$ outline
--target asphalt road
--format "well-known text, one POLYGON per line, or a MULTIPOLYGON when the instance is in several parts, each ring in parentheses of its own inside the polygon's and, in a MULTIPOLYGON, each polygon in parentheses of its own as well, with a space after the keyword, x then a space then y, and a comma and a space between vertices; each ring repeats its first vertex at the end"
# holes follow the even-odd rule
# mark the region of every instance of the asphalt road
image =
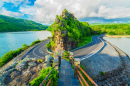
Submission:
POLYGON ((97 38, 100 36, 93 36, 92 38, 92 42, 89 44, 85 46, 84 47, 74 51, 73 50, 73 54, 74 58, 79 58, 79 59, 85 56, 90 54, 92 51, 97 50, 98 52, 98 49, 102 47, 103 44, 100 39, 97 38))
POLYGON ((49 55, 49 54, 46 50, 46 44, 51 40, 49 39, 46 40, 37 45, 31 50, 27 53, 25 57, 29 58, 33 58, 38 57, 36 58, 41 58, 47 55, 49 55))
MULTIPOLYGON (((73 54, 74 58, 81 58, 87 55, 88 55, 93 51, 97 49, 98 50, 100 46, 101 48, 103 44, 100 39, 97 38, 100 36, 93 36, 92 38, 92 42, 89 44, 85 46, 84 47, 77 50, 73 51, 73 54)), ((27 53, 25 57, 29 58, 33 58, 38 57, 36 58, 41 58, 47 55, 49 55, 49 54, 46 50, 46 44, 51 40, 49 39, 47 40, 46 40, 42 42, 36 46, 31 50, 27 53)))

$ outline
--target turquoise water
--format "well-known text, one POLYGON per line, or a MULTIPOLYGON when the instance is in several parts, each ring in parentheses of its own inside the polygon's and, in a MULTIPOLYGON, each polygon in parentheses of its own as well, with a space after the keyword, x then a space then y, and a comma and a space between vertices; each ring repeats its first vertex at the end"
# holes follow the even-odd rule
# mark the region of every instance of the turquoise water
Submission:
POLYGON ((47 37, 51 36, 51 32, 45 31, 34 31, 32 32, 10 32, 0 33, 0 57, 4 55, 6 53, 11 50, 16 50, 16 49, 21 47, 23 44, 24 43, 29 45, 34 41, 38 39, 42 40, 47 38, 47 37))
POLYGON ((116 38, 108 37, 104 37, 104 39, 105 39, 116 46, 122 50, 130 56, 130 38, 128 37, 124 37, 116 38))

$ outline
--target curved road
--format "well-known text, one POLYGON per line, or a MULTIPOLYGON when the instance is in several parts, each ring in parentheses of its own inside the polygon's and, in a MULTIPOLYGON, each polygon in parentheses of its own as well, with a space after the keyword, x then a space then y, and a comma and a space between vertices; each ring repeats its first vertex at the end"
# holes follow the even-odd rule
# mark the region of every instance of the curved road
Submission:
MULTIPOLYGON (((93 36, 92 38, 92 42, 89 44, 85 46, 84 47, 77 50, 73 51, 73 54, 74 58, 78 58, 81 59, 87 56, 88 55, 89 55, 94 51, 98 51, 103 45, 103 44, 100 39, 97 38, 100 36, 93 36)), ((30 58, 28 57, 32 58, 36 58, 34 57, 41 58, 45 56, 50 54, 46 51, 46 44, 51 40, 49 39, 48 39, 42 42, 36 46, 31 50, 27 53, 25 57, 30 58)))
POLYGON ((41 58, 47 55, 49 55, 49 54, 46 50, 46 44, 51 40, 49 39, 46 40, 37 45, 27 53, 25 57, 29 58, 33 58, 38 57, 36 58, 41 58))
MULTIPOLYGON (((93 51, 97 51, 103 47, 103 45, 102 41, 98 38, 100 36, 93 36, 92 38, 92 42, 89 44, 85 46, 84 47, 74 51, 73 52, 74 59, 75 58, 81 59, 88 56, 92 54, 93 51)), ((94 54, 94 53, 93 52, 93 54, 94 54)))

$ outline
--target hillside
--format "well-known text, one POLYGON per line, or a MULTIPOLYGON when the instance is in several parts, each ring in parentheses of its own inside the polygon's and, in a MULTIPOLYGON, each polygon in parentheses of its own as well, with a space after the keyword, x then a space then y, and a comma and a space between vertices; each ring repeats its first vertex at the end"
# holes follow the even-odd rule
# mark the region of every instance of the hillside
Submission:
POLYGON ((5 32, 20 31, 31 31, 42 30, 46 30, 46 29, 48 26, 43 25, 30 20, 20 19, 6 16, 0 15, 0 32, 5 32))
POLYGON ((52 31, 52 38, 50 44, 48 44, 48 48, 49 46, 53 52, 57 52, 60 51, 60 52, 65 50, 69 50, 74 48, 78 46, 79 41, 80 41, 85 37, 89 36, 90 34, 90 27, 89 27, 87 22, 79 22, 76 17, 73 16, 75 15, 69 12, 65 9, 61 12, 63 13, 59 16, 57 14, 55 21, 52 25, 47 28, 47 30, 52 31))
POLYGON ((96 24, 90 25, 92 30, 92 34, 94 33, 103 34, 101 33, 106 33, 110 35, 130 35, 130 24, 128 23, 122 23, 118 24, 112 23, 110 24, 96 24))

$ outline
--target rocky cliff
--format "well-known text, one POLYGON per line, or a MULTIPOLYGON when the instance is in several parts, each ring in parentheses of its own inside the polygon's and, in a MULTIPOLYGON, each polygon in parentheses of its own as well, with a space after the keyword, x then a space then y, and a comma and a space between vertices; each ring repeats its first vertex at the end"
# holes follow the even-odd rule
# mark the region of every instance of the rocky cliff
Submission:
POLYGON ((54 52, 59 53, 57 52, 67 51, 72 49, 76 47, 77 47, 79 41, 84 37, 90 34, 90 28, 82 23, 78 21, 76 17, 74 17, 74 14, 69 12, 65 9, 61 12, 63 13, 59 16, 57 14, 55 21, 47 30, 51 30, 52 32, 52 38, 50 43, 51 47, 51 50, 54 52))

